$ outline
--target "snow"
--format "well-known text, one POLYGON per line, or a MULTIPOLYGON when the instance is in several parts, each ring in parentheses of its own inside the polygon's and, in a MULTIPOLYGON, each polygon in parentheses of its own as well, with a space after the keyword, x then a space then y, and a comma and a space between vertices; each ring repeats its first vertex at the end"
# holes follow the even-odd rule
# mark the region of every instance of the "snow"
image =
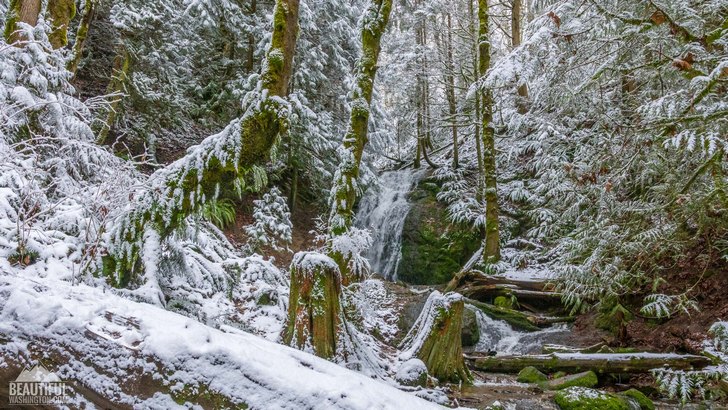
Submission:
POLYGON ((419 379, 423 373, 427 375, 427 369, 425 364, 419 359, 415 358, 411 358, 401 364, 397 371, 395 379, 403 383, 408 383, 413 382, 419 379))
MULTIPOLYGON (((121 383, 129 377, 122 368, 115 371, 114 354, 130 350, 138 351, 129 363, 140 357, 151 358, 164 366, 164 372, 154 372, 154 377, 163 384, 177 388, 204 383, 208 389, 219 392, 237 402, 244 402, 253 408, 313 408, 330 407, 354 409, 440 408, 438 406, 392 387, 308 354, 282 346, 244 332, 227 333, 158 307, 131 301, 83 284, 72 286, 67 282, 49 278, 40 280, 11 274, 0 275, 0 294, 6 295, 0 309, 0 332, 15 342, 0 347, 4 358, 16 355, 11 350, 25 351, 22 340, 43 340, 58 347, 62 343, 81 355, 95 353, 94 366, 114 376, 92 375, 97 371, 72 360, 57 372, 64 380, 81 378, 87 386, 98 391, 112 388, 121 403, 142 407, 144 399, 123 394, 119 387, 111 388, 112 381, 121 383), (105 343, 84 335, 87 330, 102 336, 105 343)), ((157 393, 152 402, 172 403, 164 393, 157 393)), ((145 366, 145 372, 153 371, 154 367, 145 366)))

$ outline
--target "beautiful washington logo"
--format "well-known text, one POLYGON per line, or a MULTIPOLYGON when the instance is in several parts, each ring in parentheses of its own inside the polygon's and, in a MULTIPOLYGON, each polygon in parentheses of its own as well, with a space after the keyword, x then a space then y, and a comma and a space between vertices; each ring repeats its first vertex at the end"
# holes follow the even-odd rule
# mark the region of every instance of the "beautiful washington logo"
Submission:
POLYGON ((64 382, 55 374, 47 370, 42 364, 38 364, 31 369, 25 368, 15 380, 9 384, 9 405, 15 405, 62 404, 68 402, 71 386, 64 382))

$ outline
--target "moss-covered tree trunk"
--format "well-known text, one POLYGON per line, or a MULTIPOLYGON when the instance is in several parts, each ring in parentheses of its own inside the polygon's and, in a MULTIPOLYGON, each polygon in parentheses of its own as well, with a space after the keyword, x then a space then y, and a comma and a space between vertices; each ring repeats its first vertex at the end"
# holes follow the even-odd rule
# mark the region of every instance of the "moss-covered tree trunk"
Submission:
MULTIPOLYGON (((511 34, 512 46, 514 49, 520 46, 522 41, 522 32, 521 28, 522 14, 522 0, 512 0, 511 19, 511 34)), ((528 108, 528 90, 525 84, 523 84, 518 86, 517 91, 517 101, 516 103, 518 112, 524 114, 528 108)))
POLYGON ((76 7, 75 0, 49 0, 48 5, 48 14, 51 20, 52 26, 52 31, 49 36, 49 39, 54 49, 58 49, 64 47, 68 44, 68 28, 71 21, 74 17, 76 13, 76 7))
POLYGON ((430 375, 442 382, 467 383, 471 382, 471 376, 464 362, 461 339, 461 333, 464 310, 464 303, 461 295, 454 293, 443 294, 435 290, 429 297, 415 324, 403 341, 400 346, 404 351, 401 358, 406 359, 416 356, 424 362, 430 375))
POLYGON ((294 257, 290 268, 291 276, 291 283, 287 326, 283 336, 285 344, 304 350, 310 350, 318 356, 329 359, 335 357, 339 331, 341 322, 340 315, 341 276, 337 262, 325 255, 312 252, 299 252, 294 257))
POLYGON ((370 106, 381 46, 381 39, 386 29, 392 6, 392 0, 372 0, 364 15, 361 34, 362 54, 356 65, 356 84, 352 93, 351 112, 347 130, 342 143, 344 156, 336 174, 331 195, 331 211, 329 223, 331 231, 334 235, 340 235, 344 233, 351 227, 353 220, 353 209, 357 198, 358 190, 357 183, 362 156, 368 139, 368 126, 370 115, 370 106))
POLYGON ((455 94, 455 79, 453 55, 452 19, 449 13, 445 16, 447 28, 446 61, 446 92, 450 117, 453 146, 453 156, 452 167, 456 170, 459 166, 459 150, 457 116, 457 104, 455 94))
MULTIPOLYGON (((496 174, 496 154, 494 129, 492 124, 493 108, 493 100, 492 91, 481 84, 480 91, 482 106, 482 129, 484 165, 484 179, 485 185, 484 198, 486 202, 486 222, 483 258, 485 263, 492 263, 500 260, 499 215, 496 174)), ((479 0, 478 17, 479 21, 479 74, 482 81, 490 67, 489 9, 487 0, 479 0)))
POLYGON ((8 8, 4 33, 4 37, 7 43, 11 44, 23 40, 22 36, 18 32, 19 28, 18 23, 25 23, 31 26, 35 26, 37 24, 41 8, 41 0, 11 0, 8 8))
POLYGON ((85 43, 87 38, 90 27, 95 15, 97 0, 85 0, 84 7, 84 13, 77 29, 71 57, 68 62, 66 67, 74 76, 77 70, 81 60, 85 43))
POLYGON ((131 56, 127 51, 123 44, 119 46, 120 50, 114 60, 111 79, 107 87, 107 95, 112 95, 113 100, 110 102, 100 127, 97 137, 96 142, 101 145, 105 144, 117 118, 118 112, 121 107, 121 103, 123 99, 123 95, 128 76, 131 63, 131 56))
POLYGON ((209 137, 199 145, 189 150, 187 155, 174 163, 157 171, 153 178, 154 188, 143 193, 143 198, 138 199, 140 205, 126 213, 118 222, 117 229, 112 236, 110 256, 104 259, 104 271, 119 285, 123 285, 138 271, 140 250, 143 245, 143 232, 150 223, 158 231, 163 239, 173 232, 186 217, 199 211, 206 202, 215 200, 221 191, 234 190, 245 177, 261 180, 259 167, 270 159, 271 150, 281 134, 286 133, 288 121, 288 105, 285 100, 291 75, 298 30, 299 0, 276 0, 273 16, 271 44, 268 49, 257 89, 246 95, 245 114, 220 134, 209 137))

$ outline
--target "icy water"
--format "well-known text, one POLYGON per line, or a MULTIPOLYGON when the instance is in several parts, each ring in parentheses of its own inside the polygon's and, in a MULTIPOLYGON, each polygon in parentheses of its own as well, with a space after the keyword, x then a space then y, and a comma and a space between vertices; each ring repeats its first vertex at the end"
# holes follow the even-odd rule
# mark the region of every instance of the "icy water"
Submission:
POLYGON ((406 216, 411 207, 407 197, 414 186, 424 174, 424 171, 404 170, 386 172, 380 175, 378 186, 370 188, 365 194, 361 201, 356 217, 356 225, 361 228, 368 228, 372 233, 373 244, 366 256, 370 263, 373 271, 378 273, 388 280, 397 280, 397 269, 401 256, 401 245, 402 231, 406 216))
POLYGON ((522 354, 539 354, 544 344, 554 343, 558 343, 559 339, 566 335, 569 331, 568 325, 564 324, 559 324, 534 332, 523 332, 514 330, 506 321, 496 320, 486 315, 481 311, 475 308, 471 309, 475 312, 480 332, 480 338, 473 350, 476 352, 485 352, 494 351, 499 355, 522 354))

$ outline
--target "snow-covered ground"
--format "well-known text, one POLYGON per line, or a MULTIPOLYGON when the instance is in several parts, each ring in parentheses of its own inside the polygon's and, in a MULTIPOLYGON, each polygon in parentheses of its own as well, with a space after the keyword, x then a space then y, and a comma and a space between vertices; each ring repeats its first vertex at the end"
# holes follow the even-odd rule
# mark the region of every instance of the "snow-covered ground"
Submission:
MULTIPOLYGON (((113 402, 140 408, 190 408, 190 404, 178 404, 187 392, 202 389, 223 395, 233 403, 244 403, 251 408, 324 408, 369 409, 440 408, 437 405, 360 374, 306 353, 280 345, 231 327, 214 329, 190 318, 148 304, 136 302, 113 294, 110 290, 81 284, 76 285, 51 277, 26 276, 3 261, 0 269, 0 336, 9 342, 0 345, 0 368, 26 363, 39 344, 52 351, 64 352, 65 362, 55 370, 63 380, 76 381, 113 402), (146 397, 130 393, 129 387, 141 374, 154 380, 161 387, 146 397)), ((78 404, 86 400, 82 397, 77 397, 78 404)))

